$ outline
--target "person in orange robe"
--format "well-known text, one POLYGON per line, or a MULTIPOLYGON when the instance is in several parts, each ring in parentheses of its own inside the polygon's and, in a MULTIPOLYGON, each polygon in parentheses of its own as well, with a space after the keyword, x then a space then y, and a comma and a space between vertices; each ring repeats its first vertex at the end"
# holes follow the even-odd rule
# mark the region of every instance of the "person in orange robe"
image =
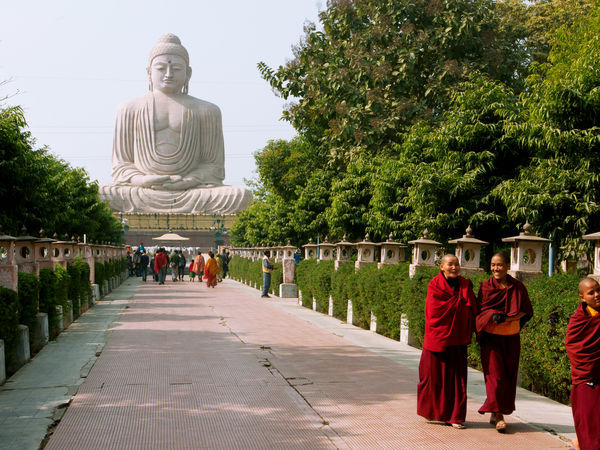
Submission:
POLYGON ((193 265, 193 271, 198 277, 198 281, 202 283, 202 278, 204 273, 205 267, 205 261, 200 251, 198 251, 198 254, 195 259, 193 265))
POLYGON ((442 258, 441 271, 428 285, 425 309, 425 328, 424 343, 419 366, 419 382, 417 392, 417 414, 427 419, 444 422, 458 429, 466 428, 463 424, 466 418, 467 352, 467 347, 471 342, 474 326, 474 319, 476 312, 476 302, 471 281, 460 275, 460 265, 456 256, 449 254, 442 258))
POLYGON ((216 260, 212 251, 208 252, 209 257, 206 261, 204 268, 204 277, 207 281, 207 287, 216 287, 217 283, 218 264, 216 260))
POLYGON ((516 390, 520 352, 520 329, 534 315, 527 290, 522 282, 508 275, 509 257, 501 251, 491 258, 491 271, 493 276, 481 283, 477 299, 479 313, 476 318, 476 327, 481 353, 481 359, 486 389, 486 400, 479 410, 480 414, 491 412, 490 424, 494 425, 497 431, 502 433, 506 431, 507 425, 504 419, 504 414, 511 414, 515 409, 516 390))
POLYGON ((583 450, 596 450, 600 448, 600 416, 597 411, 600 402, 600 285, 594 278, 586 277, 579 284, 579 295, 581 302, 569 321, 566 334, 566 351, 571 363, 571 375, 572 381, 571 402, 577 438, 573 443, 576 448, 583 450))

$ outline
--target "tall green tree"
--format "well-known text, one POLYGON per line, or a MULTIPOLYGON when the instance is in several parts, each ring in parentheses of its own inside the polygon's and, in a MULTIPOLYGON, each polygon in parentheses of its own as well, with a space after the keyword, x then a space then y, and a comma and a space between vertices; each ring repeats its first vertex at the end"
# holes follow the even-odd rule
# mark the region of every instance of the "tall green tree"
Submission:
POLYGON ((476 69, 510 85, 521 83, 519 65, 523 59, 517 41, 520 36, 508 35, 500 27, 501 20, 491 0, 422 0, 408 1, 386 0, 338 0, 329 2, 329 7, 321 15, 322 31, 313 26, 307 26, 305 37, 295 50, 293 60, 275 70, 261 63, 259 67, 264 77, 284 99, 297 99, 284 113, 284 117, 312 144, 328 154, 328 162, 343 166, 361 155, 374 155, 391 143, 400 142, 403 133, 413 124, 421 120, 439 120, 448 106, 453 88, 476 69))
POLYGON ((7 107, 0 110, 0 173, 5 176, 0 177, 0 225, 5 233, 18 234, 24 225, 32 235, 43 228, 49 236, 55 233, 82 236, 86 233, 89 239, 100 241, 120 242, 122 238, 122 229, 117 220, 112 216, 107 204, 99 200, 97 183, 90 181, 86 172, 82 169, 71 168, 66 162, 53 156, 47 148, 35 149, 35 141, 26 129, 27 125, 22 109, 18 107, 7 107))
POLYGON ((507 206, 509 216, 514 220, 529 220, 544 234, 552 234, 566 256, 574 256, 587 248, 581 240, 582 233, 600 230, 600 127, 600 8, 595 8, 588 17, 574 26, 564 26, 556 35, 549 59, 549 63, 541 67, 530 77, 530 90, 522 99, 528 113, 526 122, 507 128, 507 135, 515 137, 528 148, 532 156, 531 164, 521 169, 517 176, 504 182, 495 189, 495 193, 507 206))

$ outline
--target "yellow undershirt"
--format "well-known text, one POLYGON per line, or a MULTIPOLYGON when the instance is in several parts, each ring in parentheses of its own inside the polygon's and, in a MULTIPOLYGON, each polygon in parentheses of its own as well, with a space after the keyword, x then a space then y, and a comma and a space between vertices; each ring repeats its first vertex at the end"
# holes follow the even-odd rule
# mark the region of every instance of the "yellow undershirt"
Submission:
POLYGON ((587 310, 592 317, 598 314, 598 311, 597 311, 593 308, 589 306, 587 306, 587 310))

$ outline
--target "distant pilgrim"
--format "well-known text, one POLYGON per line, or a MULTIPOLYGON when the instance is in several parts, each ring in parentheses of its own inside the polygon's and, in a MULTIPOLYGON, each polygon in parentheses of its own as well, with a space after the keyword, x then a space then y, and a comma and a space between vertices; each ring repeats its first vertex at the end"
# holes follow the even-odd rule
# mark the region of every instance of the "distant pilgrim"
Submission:
POLYGON ((188 53, 177 36, 168 33, 160 38, 150 52, 148 72, 149 78, 149 93, 123 103, 118 107, 113 147, 112 162, 113 184, 100 186, 100 198, 109 201, 112 210, 126 212, 214 213, 231 214, 245 209, 252 198, 250 191, 243 188, 223 185, 224 174, 224 146, 221 113, 216 105, 188 95, 189 81, 192 73, 188 53))

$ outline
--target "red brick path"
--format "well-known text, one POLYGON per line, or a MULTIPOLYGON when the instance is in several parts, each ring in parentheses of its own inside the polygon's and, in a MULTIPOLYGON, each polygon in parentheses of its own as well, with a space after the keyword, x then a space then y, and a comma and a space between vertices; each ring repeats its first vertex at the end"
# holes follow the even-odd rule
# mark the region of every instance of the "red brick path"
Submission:
POLYGON ((509 419, 510 434, 498 435, 476 411, 479 405, 469 402, 466 431, 424 421, 416 415, 416 373, 280 310, 259 297, 259 293, 227 280, 215 289, 187 281, 159 286, 150 282, 140 287, 132 303, 116 324, 101 355, 48 443, 47 449, 159 449, 230 448, 283 449, 301 448, 488 449, 566 448, 564 444, 556 438, 509 419))

